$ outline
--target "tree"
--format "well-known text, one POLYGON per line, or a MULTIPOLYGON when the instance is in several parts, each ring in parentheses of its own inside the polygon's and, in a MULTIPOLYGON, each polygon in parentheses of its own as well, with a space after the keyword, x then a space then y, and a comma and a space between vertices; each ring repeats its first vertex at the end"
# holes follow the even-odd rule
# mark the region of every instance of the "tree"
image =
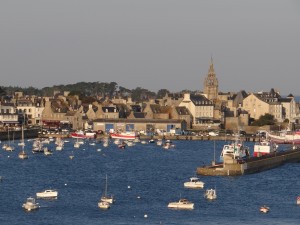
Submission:
POLYGON ((166 96, 166 94, 169 94, 171 92, 169 90, 165 89, 160 89, 157 93, 157 98, 160 99, 166 96))
POLYGON ((275 118, 274 120, 274 115, 272 115, 267 113, 264 115, 260 116, 260 118, 252 123, 253 126, 259 126, 270 125, 274 125, 276 122, 275 118))

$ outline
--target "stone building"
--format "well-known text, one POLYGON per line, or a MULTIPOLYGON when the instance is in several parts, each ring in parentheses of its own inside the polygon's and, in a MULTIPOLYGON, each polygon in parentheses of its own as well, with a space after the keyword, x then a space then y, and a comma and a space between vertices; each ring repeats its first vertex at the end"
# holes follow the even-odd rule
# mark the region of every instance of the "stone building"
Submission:
POLYGON ((201 95, 190 95, 189 93, 185 93, 182 102, 178 106, 185 107, 188 109, 192 116, 193 120, 192 124, 194 128, 201 126, 204 127, 211 126, 209 125, 214 124, 214 106, 213 102, 206 98, 205 96, 201 95))

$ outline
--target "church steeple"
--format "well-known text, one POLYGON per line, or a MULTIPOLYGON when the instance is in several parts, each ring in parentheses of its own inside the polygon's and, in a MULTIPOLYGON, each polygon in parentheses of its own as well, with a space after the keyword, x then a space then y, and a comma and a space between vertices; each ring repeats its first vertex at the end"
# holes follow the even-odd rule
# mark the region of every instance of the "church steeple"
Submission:
POLYGON ((213 59, 211 56, 211 62, 209 68, 208 73, 205 79, 204 86, 204 95, 205 93, 208 99, 213 101, 217 99, 218 93, 218 80, 216 77, 216 75, 214 69, 213 59))

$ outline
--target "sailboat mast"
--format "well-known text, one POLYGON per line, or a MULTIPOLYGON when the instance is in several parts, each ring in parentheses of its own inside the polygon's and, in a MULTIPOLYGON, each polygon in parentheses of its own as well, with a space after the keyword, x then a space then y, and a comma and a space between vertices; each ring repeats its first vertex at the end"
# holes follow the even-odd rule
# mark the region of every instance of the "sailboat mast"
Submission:
POLYGON ((106 178, 105 191, 105 196, 107 196, 107 175, 106 173, 106 178))

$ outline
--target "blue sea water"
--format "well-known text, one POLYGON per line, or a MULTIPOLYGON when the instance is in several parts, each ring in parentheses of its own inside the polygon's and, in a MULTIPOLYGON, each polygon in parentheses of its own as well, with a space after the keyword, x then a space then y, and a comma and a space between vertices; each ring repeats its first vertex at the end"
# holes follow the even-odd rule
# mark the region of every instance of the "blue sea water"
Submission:
MULTIPOLYGON (((100 142, 93 146, 86 143, 79 149, 74 149, 72 139, 70 143, 66 143, 63 151, 53 151, 53 155, 35 154, 31 153, 32 142, 26 142, 26 150, 29 155, 29 159, 25 160, 18 159, 18 148, 13 152, 6 152, 1 149, 0 160, 0 176, 4 177, 0 185, 0 224, 70 224, 74 225, 91 224, 114 224, 118 225, 137 224, 161 224, 170 225, 185 224, 189 225, 204 224, 300 224, 300 206, 296 205, 296 198, 300 193, 299 186, 300 164, 287 164, 278 168, 255 174, 233 177, 199 177, 206 184, 204 189, 192 190, 183 188, 183 183, 193 176, 197 167, 211 162, 214 155, 214 141, 173 141, 175 148, 169 150, 165 150, 155 144, 144 144, 139 143, 122 151, 113 144, 105 149, 100 142), (35 197, 35 193, 50 188, 57 189, 59 193, 58 200, 37 200, 42 207, 35 212, 26 213, 21 206, 29 196, 35 197), (109 210, 102 210, 98 208, 97 204, 104 190, 106 173, 108 177, 108 193, 115 195, 116 201, 109 210), (167 204, 172 201, 177 201, 181 196, 195 203, 195 209, 189 211, 167 209, 167 204), (206 188, 217 188, 218 198, 214 201, 208 201, 202 197, 206 188), (259 207, 264 204, 270 206, 270 212, 266 214, 260 214, 259 207), (72 161, 69 157, 73 152, 75 157, 72 161)), ((224 141, 215 141, 216 156, 220 154, 224 141)), ((246 145, 253 149, 253 143, 247 141, 246 145)), ((55 148, 53 143, 47 147, 55 148)), ((281 145, 281 150, 288 147, 281 145)))

